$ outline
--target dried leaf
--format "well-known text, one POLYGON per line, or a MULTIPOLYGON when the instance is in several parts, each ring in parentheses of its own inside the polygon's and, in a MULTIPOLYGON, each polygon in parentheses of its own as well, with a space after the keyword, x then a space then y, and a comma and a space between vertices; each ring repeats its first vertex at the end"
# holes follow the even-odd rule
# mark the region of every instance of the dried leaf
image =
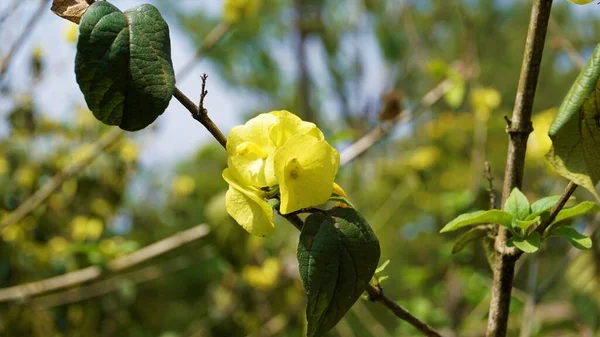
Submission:
POLYGON ((61 17, 77 24, 79 24, 82 16, 88 8, 95 0, 53 0, 53 3, 51 9, 54 13, 61 17))

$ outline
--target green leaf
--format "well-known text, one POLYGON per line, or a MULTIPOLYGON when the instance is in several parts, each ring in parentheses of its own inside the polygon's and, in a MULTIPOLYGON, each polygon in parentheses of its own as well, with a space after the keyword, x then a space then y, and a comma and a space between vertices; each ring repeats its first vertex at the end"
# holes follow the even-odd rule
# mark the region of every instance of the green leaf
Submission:
POLYGON ((566 208, 560 211, 551 225, 567 219, 579 216, 588 213, 595 213, 600 211, 600 207, 593 202, 589 201, 584 201, 577 205, 569 208, 566 208))
POLYGON ((488 232, 488 228, 479 227, 475 227, 466 232, 458 238, 452 249, 452 254, 455 254, 461 251, 470 243, 475 240, 486 236, 488 232))
POLYGON ((135 7, 123 13, 116 7, 106 1, 97 1, 90 6, 81 19, 75 64, 76 78, 88 106, 97 119, 109 125, 117 125, 128 131, 137 131, 151 124, 167 107, 175 89, 175 81, 171 57, 169 30, 168 25, 154 6, 146 4, 135 7))
POLYGON ((529 202, 527 198, 518 188, 514 188, 511 192, 505 203, 504 210, 512 215, 515 219, 520 220, 524 220, 530 213, 530 207, 529 202))
POLYGON ((549 130, 549 135, 554 145, 546 156, 549 161, 560 174, 573 182, 586 188, 599 199, 595 186, 600 180, 600 120, 600 103, 597 98, 600 91, 599 81, 600 69, 600 45, 598 45, 588 61, 585 67, 579 75, 559 108, 558 113, 549 130))
POLYGON ((365 219, 354 209, 337 207, 327 211, 312 214, 307 217, 300 236, 297 255, 299 263, 300 275, 308 297, 308 302, 306 312, 308 322, 307 337, 321 336, 331 329, 345 314, 357 300, 371 279, 377 267, 380 254, 379 242, 365 219))
POLYGON ((513 219, 512 215, 501 210, 495 210, 479 211, 462 214, 444 226, 439 232, 442 233, 453 231, 470 225, 489 223, 498 224, 510 229, 512 220, 513 219))
POLYGON ((590 249, 592 246, 592 242, 591 238, 590 238, 585 235, 580 233, 571 226, 563 226, 556 228, 552 231, 552 235, 562 236, 566 238, 575 248, 582 249, 590 249))
POLYGON ((543 213, 546 211, 550 210, 559 200, 561 196, 560 195, 556 195, 554 196, 546 197, 538 200, 531 205, 531 213, 528 217, 534 217, 543 213))
POLYGON ((517 228, 521 231, 519 232, 523 235, 526 235, 528 231, 529 228, 533 225, 539 224, 541 220, 540 216, 536 216, 535 218, 527 220, 514 220, 513 224, 513 228, 517 228))
POLYGON ((526 253, 533 253, 537 251, 540 247, 541 239, 539 232, 532 232, 528 237, 524 238, 513 237, 509 240, 508 245, 513 245, 521 250, 526 253))

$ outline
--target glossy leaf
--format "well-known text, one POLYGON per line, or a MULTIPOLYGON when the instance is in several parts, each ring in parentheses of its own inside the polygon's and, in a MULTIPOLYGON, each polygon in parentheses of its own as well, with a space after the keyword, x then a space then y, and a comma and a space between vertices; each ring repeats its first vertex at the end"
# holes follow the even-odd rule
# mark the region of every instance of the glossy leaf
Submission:
POLYGON ((379 241, 363 217, 355 209, 335 207, 329 211, 311 214, 306 220, 301 233, 297 251, 301 278, 308 297, 308 302, 306 312, 308 322, 307 337, 321 336, 331 329, 345 314, 357 300, 371 279, 377 267, 380 255, 379 241))
POLYGON ((167 107, 175 89, 175 81, 171 58, 169 28, 159 12, 154 6, 147 4, 141 5, 124 12, 108 2, 98 1, 90 6, 81 19, 75 66, 76 78, 88 106, 97 119, 109 125, 117 125, 128 131, 140 130, 151 124, 167 107))
POLYGON ((536 252, 539 248, 541 243, 541 238, 539 232, 532 232, 528 237, 524 238, 513 237, 509 240, 508 245, 513 245, 521 250, 526 253, 532 253, 536 252))
POLYGON ((589 201, 584 201, 577 205, 572 207, 561 210, 557 215, 555 219, 552 224, 554 224, 564 220, 579 216, 584 214, 591 213, 595 213, 600 211, 600 207, 593 202, 589 201))
POLYGON ((575 248, 582 249, 588 249, 592 247, 592 240, 587 236, 578 232, 577 230, 570 226, 562 226, 557 228, 552 231, 552 235, 556 235, 565 237, 575 248))
POLYGON ((522 236, 527 234, 530 227, 534 225, 538 225, 540 222, 541 218, 537 215, 535 218, 527 220, 515 220, 513 223, 513 228, 516 229, 518 228, 522 236))
POLYGON ((511 224, 513 217, 512 215, 501 210, 493 209, 495 210, 479 211, 462 214, 444 226, 439 232, 442 233, 453 231, 470 225, 490 223, 494 224, 498 224, 511 229, 511 224))
POLYGON ((541 214, 542 213, 551 209, 559 200, 561 196, 560 195, 556 195, 554 196, 546 197, 538 200, 531 205, 531 213, 528 217, 534 217, 541 214))
POLYGON ((511 192, 505 203, 504 211, 510 213, 515 219, 519 220, 523 220, 529 215, 530 211, 530 207, 529 202, 527 198, 518 188, 514 188, 511 192))
POLYGON ((600 72, 600 44, 593 52, 584 69, 577 78, 560 107, 558 113, 549 130, 549 135, 552 140, 553 145, 547 156, 548 160, 560 174, 575 183, 582 186, 599 198, 595 186, 600 180, 600 112, 598 98, 600 90, 598 83, 600 72))

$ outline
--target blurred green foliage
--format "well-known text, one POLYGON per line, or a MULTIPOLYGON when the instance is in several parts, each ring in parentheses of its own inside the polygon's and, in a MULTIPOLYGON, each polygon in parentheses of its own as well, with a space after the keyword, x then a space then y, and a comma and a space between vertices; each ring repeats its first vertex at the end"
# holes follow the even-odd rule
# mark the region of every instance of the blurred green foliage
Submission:
MULTIPOLYGON (((204 55, 233 94, 242 90, 256 97, 259 104, 251 111, 240 111, 239 121, 260 112, 284 108, 316 121, 339 150, 405 106, 411 106, 448 73, 448 69, 459 61, 474 67, 478 75, 466 81, 462 100, 441 101, 428 110, 421 110, 362 157, 341 169, 338 181, 374 229, 382 244, 382 261, 392 260, 382 274, 390 277, 382 283, 385 292, 416 315, 450 336, 483 336, 490 297, 491 273, 484 248, 479 242, 452 256, 453 235, 438 235, 439 228, 460 213, 489 207, 488 183, 482 174, 485 159, 490 162, 497 196, 502 177, 507 146, 504 116, 511 114, 530 10, 528 1, 417 1, 374 0, 352 1, 299 1, 263 0, 256 11, 246 11, 236 20, 228 19, 232 27, 222 41, 204 55)), ((143 282, 123 276, 116 287, 95 296, 84 284, 81 289, 90 298, 71 298, 63 293, 53 294, 53 302, 39 297, 0 305, 0 336, 109 336, 160 337, 301 336, 304 329, 304 297, 295 258, 298 233, 280 218, 273 236, 263 239, 249 236, 224 210, 225 183, 220 176, 227 163, 225 153, 216 143, 205 146, 179 164, 168 180, 150 167, 140 167, 137 158, 139 140, 127 137, 119 140, 75 178, 68 181, 27 218, 2 230, 0 245, 0 287, 8 287, 99 264, 204 222, 211 227, 210 235, 135 268, 157 266, 159 275, 143 282)), ((596 233, 593 250, 575 254, 566 241, 552 238, 538 255, 525 258, 517 273, 508 335, 518 336, 524 317, 532 322, 530 336, 600 336, 600 249, 596 233), (533 314, 524 314, 527 299, 543 290, 533 314), (536 288, 530 287, 531 275, 537 275, 536 288)), ((106 130, 82 107, 73 106, 72 123, 57 122, 46 117, 43 106, 34 104, 34 93, 6 87, 1 94, 12 102, 8 111, 1 111, 0 166, 0 220, 72 160, 77 148, 98 139, 106 130)), ((550 29, 543 61, 523 189, 530 201, 561 192, 566 183, 543 160, 550 143, 545 134, 557 107, 578 72, 564 48, 565 37, 585 57, 597 43, 600 26, 595 7, 583 14, 565 1, 556 1, 553 17, 564 32, 562 37, 550 29)), ((361 300, 328 336, 419 336, 414 329, 392 316, 385 308, 361 300)), ((223 17, 185 10, 179 2, 157 2, 158 7, 175 15, 166 18, 171 26, 180 24, 191 41, 198 46, 223 17)), ((43 54, 34 53, 31 58, 33 88, 45 75, 43 54)), ((580 230, 594 221, 584 217, 574 224, 580 230)), ((577 198, 591 197, 579 190, 577 198)))

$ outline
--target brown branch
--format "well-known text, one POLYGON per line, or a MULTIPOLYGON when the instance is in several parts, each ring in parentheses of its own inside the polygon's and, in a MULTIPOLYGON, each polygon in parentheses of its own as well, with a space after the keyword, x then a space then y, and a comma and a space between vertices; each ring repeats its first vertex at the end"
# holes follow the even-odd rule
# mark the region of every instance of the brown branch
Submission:
POLYGON ((0 231, 6 227, 19 221, 41 204, 56 190, 66 181, 82 170, 94 161, 98 156, 102 152, 117 141, 124 132, 119 129, 112 129, 95 142, 90 145, 90 150, 79 160, 75 161, 66 167, 60 172, 54 176, 32 195, 21 204, 12 212, 3 219, 0 223, 0 231))
POLYGON ((384 123, 370 131, 343 151, 340 153, 340 165, 344 165, 352 161, 361 155, 374 145, 378 143, 383 137, 390 133, 398 123, 410 120, 411 116, 416 110, 429 107, 443 97, 444 93, 452 87, 452 82, 449 80, 444 80, 439 84, 427 93, 426 93, 415 107, 406 109, 398 114, 394 119, 388 122, 384 123))
POLYGON ((484 164, 484 173, 485 177, 488 182, 488 187, 487 189, 489 197, 490 203, 490 209, 495 209, 497 208, 496 201, 496 196, 494 190, 494 178, 491 171, 491 166, 489 162, 490 161, 485 161, 484 164))
POLYGON ((430 326, 413 315, 406 309, 388 297, 383 294, 383 291, 380 286, 374 286, 370 284, 365 289, 367 292, 371 301, 380 303, 392 312, 395 316, 408 323, 426 336, 431 337, 441 337, 441 335, 430 326))
MULTIPOLYGON (((506 164, 502 198, 502 207, 514 187, 522 188, 525 155, 528 136, 532 130, 531 115, 539 74, 545 41, 547 28, 553 0, 534 0, 527 37, 522 66, 512 119, 507 129, 509 136, 509 145, 506 164)), ((497 252, 493 270, 494 274, 490 307, 486 337, 506 337, 510 303, 515 264, 518 257, 515 249, 506 249, 506 242, 509 238, 509 234, 505 227, 500 227, 496 238, 495 247, 497 252)))
POLYGON ((4 58, 0 64, 0 82, 3 79, 13 57, 23 45, 27 38, 33 31, 35 27, 40 20, 40 18, 43 14, 45 9, 45 5, 49 3, 49 0, 39 0, 39 5, 21 33, 15 41, 4 58))
MULTIPOLYGON (((384 306, 400 319, 410 324, 415 328, 426 336, 433 337, 440 337, 442 336, 430 326, 413 315, 406 309, 387 296, 383 295, 383 290, 380 285, 374 285, 370 284, 364 289, 369 295, 369 299, 373 302, 378 302, 384 306)), ((291 215, 282 215, 299 230, 302 231, 303 221, 296 215, 291 215)))
POLYGON ((153 280, 158 278, 165 274, 179 271, 192 265, 191 259, 179 256, 171 259, 164 263, 151 265, 134 271, 119 275, 87 285, 78 288, 74 288, 58 293, 41 296, 32 301, 31 306, 37 310, 50 308, 78 302, 107 294, 120 289, 124 282, 129 282, 134 284, 138 284, 153 280))
MULTIPOLYGON (((74 286, 83 283, 98 279, 104 275, 103 267, 91 266, 86 268, 54 277, 21 285, 0 289, 0 302, 6 302, 22 300, 45 293, 74 286)), ((206 225, 199 225, 190 229, 178 233, 142 248, 128 255, 120 257, 108 262, 106 268, 111 272, 118 272, 132 267, 157 257, 173 250, 181 246, 199 239, 205 236, 209 233, 209 227, 206 225)))
POLYGON ((224 23, 220 23, 211 30, 203 41, 202 44, 195 54, 177 73, 177 78, 182 79, 190 73, 198 60, 207 52, 215 46, 226 34, 231 29, 228 25, 224 23))
POLYGON ((226 148, 227 139, 216 125, 210 118, 206 110, 200 112, 200 108, 192 101, 182 92, 177 88, 175 89, 174 97, 191 113, 192 117, 203 125, 223 147, 226 148))

